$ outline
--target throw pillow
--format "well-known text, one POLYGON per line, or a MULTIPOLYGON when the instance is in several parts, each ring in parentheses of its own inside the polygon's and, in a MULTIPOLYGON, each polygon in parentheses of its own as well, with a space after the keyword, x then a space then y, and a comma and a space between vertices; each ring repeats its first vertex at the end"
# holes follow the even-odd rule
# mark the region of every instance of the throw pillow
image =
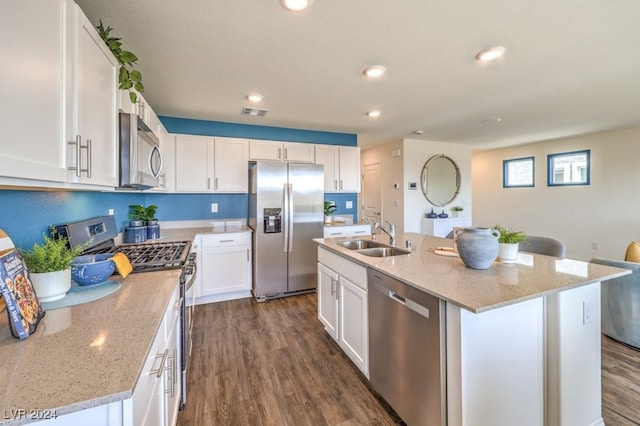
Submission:
POLYGON ((636 242, 637 241, 632 241, 627 248, 625 256, 625 261, 640 263, 640 243, 636 242))

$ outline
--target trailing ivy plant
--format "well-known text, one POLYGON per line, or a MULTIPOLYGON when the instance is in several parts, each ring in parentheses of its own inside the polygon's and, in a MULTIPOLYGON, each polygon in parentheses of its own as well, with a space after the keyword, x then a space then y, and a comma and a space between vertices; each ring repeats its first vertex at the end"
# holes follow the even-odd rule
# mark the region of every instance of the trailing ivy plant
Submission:
POLYGON ((113 29, 112 27, 104 27, 101 21, 97 27, 96 27, 100 36, 107 45, 116 58, 120 65, 118 78, 119 88, 122 90, 128 90, 130 99, 132 103, 136 103, 137 99, 137 94, 133 89, 140 93, 144 93, 144 88, 142 81, 141 73, 133 67, 138 59, 136 55, 131 52, 122 49, 121 38, 110 37, 110 34, 113 29))

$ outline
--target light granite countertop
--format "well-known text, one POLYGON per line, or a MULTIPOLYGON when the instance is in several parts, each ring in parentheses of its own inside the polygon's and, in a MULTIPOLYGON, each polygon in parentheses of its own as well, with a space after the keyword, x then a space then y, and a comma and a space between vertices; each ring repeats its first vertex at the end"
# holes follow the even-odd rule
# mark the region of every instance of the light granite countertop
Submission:
MULTIPOLYGON (((496 262, 487 270, 476 270, 466 267, 459 257, 449 257, 435 254, 434 249, 441 247, 452 247, 452 240, 415 233, 406 233, 397 235, 398 247, 403 248, 406 240, 412 240, 412 250, 410 254, 382 258, 366 256, 333 243, 354 238, 315 239, 320 245, 361 265, 372 268, 474 313, 478 313, 600 281, 628 274, 629 270, 611 267, 570 259, 564 259, 524 252, 520 252, 516 263, 507 264, 496 262)), ((390 239, 385 235, 377 235, 377 241, 387 245, 390 239)))
MULTIPOLYGON (((35 421, 24 418, 17 419, 15 414, 22 410, 27 414, 41 410, 55 411, 57 416, 130 398, 156 333, 160 325, 172 294, 179 282, 180 269, 131 274, 124 280, 118 275, 111 276, 108 280, 121 282, 121 288, 98 300, 65 308, 47 311, 34 334, 21 341, 10 336, 5 311, 0 319, 0 381, 3 385, 0 394, 1 406, 0 425, 15 425, 35 421)), ((161 241, 193 240, 195 235, 227 232, 252 232, 246 225, 214 226, 198 223, 187 223, 184 228, 161 227, 161 241)))
POLYGON ((12 419, 11 410, 25 410, 28 415, 33 410, 52 410, 59 416, 83 409, 130 398, 144 362, 172 295, 179 281, 180 269, 164 271, 131 274, 124 280, 118 275, 111 276, 109 280, 122 282, 119 290, 98 300, 65 308, 47 311, 34 334, 22 341, 12 338, 5 320, 0 328, 0 379, 3 384, 0 394, 3 413, 0 424, 24 424, 28 419, 12 419))

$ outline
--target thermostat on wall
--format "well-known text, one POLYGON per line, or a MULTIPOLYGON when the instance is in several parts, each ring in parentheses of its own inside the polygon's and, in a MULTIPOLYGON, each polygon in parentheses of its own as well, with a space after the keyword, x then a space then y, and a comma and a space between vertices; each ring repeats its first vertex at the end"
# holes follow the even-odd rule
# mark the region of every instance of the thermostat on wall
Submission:
POLYGON ((417 182, 409 182, 408 185, 408 189, 411 190, 417 190, 417 182))

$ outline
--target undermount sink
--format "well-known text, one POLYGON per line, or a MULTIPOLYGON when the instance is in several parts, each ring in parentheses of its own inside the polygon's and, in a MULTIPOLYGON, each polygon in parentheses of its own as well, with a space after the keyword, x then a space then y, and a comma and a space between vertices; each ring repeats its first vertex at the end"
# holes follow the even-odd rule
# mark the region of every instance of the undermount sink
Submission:
POLYGON ((357 250, 360 254, 371 257, 385 257, 401 255, 405 255, 410 253, 410 251, 393 247, 389 247, 379 246, 380 247, 369 248, 361 250, 357 250))
POLYGON ((360 250, 373 248, 384 247, 384 244, 379 243, 375 241, 369 240, 348 240, 344 241, 334 242, 336 244, 346 248, 350 250, 360 250))

